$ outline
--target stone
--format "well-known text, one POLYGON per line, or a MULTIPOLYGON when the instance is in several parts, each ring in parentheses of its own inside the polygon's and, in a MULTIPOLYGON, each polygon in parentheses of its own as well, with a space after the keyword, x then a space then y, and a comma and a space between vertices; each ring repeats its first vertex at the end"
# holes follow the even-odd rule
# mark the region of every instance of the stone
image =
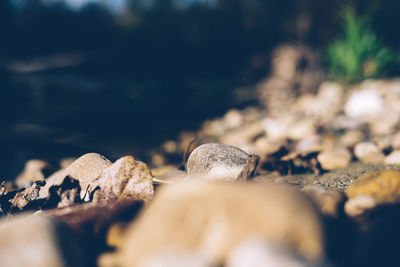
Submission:
POLYGON ((383 153, 377 146, 377 145, 372 142, 362 142, 357 144, 354 148, 354 153, 357 158, 362 162, 366 164, 382 164, 384 160, 385 157, 383 153))
POLYGON ((295 114, 304 114, 305 117, 309 117, 317 119, 319 123, 325 124, 330 123, 341 109, 343 93, 343 88, 339 84, 331 82, 323 82, 319 87, 317 95, 311 94, 305 94, 300 96, 292 108, 292 112, 295 114))
POLYGON ((172 170, 163 174, 158 177, 157 178, 162 181, 173 182, 177 182, 182 180, 187 177, 187 173, 185 171, 179 170, 172 170))
POLYGON ((293 121, 293 117, 291 116, 283 116, 278 119, 270 118, 263 118, 262 122, 264 129, 265 132, 268 138, 272 140, 282 140, 286 138, 288 134, 288 130, 293 121))
POLYGON ((12 207, 16 207, 20 210, 22 210, 33 201, 37 199, 39 197, 39 193, 40 187, 44 185, 44 181, 38 180, 31 187, 27 188, 26 189, 15 194, 14 198, 9 201, 11 203, 12 207))
POLYGON ((365 195, 371 197, 377 204, 390 203, 394 203, 400 201, 400 172, 393 170, 383 170, 376 172, 370 173, 363 175, 360 177, 350 185, 346 193, 349 199, 353 198, 360 195, 365 195))
POLYGON ((10 219, 4 219, 0 220, 0 266, 19 266, 42 267, 80 266, 84 266, 84 256, 78 242, 74 237, 73 233, 64 228, 53 220, 43 216, 27 214, 22 214, 10 219))
POLYGON ((337 147, 339 148, 328 149, 330 150, 325 150, 318 154, 317 158, 319 163, 320 163, 322 168, 326 170, 330 170, 347 167, 350 163, 352 157, 350 153, 347 148, 337 147))
POLYGON ((350 96, 345 104, 344 111, 347 116, 354 119, 366 122, 371 121, 380 116, 384 111, 384 102, 382 97, 376 90, 372 89, 355 90, 350 96))
POLYGON ((245 167, 248 166, 248 177, 254 172, 258 163, 257 156, 251 156, 239 148, 227 145, 214 143, 207 143, 196 148, 189 157, 186 168, 189 176, 199 178, 206 180, 218 180, 235 181, 241 179, 240 175, 245 171, 245 167))
POLYGON ((297 141, 305 138, 314 135, 316 131, 316 128, 313 120, 298 120, 300 121, 293 122, 288 129, 287 133, 287 137, 293 140, 297 141))
POLYGON ((345 211, 348 216, 353 217, 358 216, 364 213, 364 211, 371 209, 376 207, 376 203, 374 199, 372 197, 365 195, 358 195, 350 199, 345 203, 344 208, 345 211))
POLYGON ((390 165, 399 165, 400 163, 400 150, 393 150, 389 155, 385 157, 384 162, 385 164, 390 165))
POLYGON ((400 150, 400 132, 396 132, 392 137, 391 143, 390 145, 396 150, 400 150))
POLYGON ((385 135, 392 134, 396 129, 398 125, 400 114, 389 111, 386 111, 386 112, 380 115, 378 119, 372 120, 369 125, 369 128, 372 135, 385 135))
POLYGON ((140 267, 172 267, 170 266, 177 267, 217 267, 216 265, 212 264, 203 256, 199 253, 192 253, 184 251, 169 251, 152 256, 146 258, 142 260, 135 266, 140 267))
POLYGON ((228 133, 226 133, 220 138, 220 142, 221 142, 228 145, 236 146, 240 146, 249 143, 253 139, 258 136, 263 134, 264 130, 261 123, 258 121, 251 123, 237 129, 228 133))
POLYGON ((347 131, 342 135, 339 138, 339 143, 344 146, 347 147, 353 147, 358 143, 359 143, 364 140, 364 135, 362 131, 356 130, 350 130, 352 131, 347 131))
POLYGON ((338 217, 342 209, 346 199, 346 195, 344 193, 337 190, 329 189, 325 189, 324 187, 312 185, 301 187, 301 191, 305 192, 316 204, 320 209, 323 214, 328 215, 334 217, 338 217))
POLYGON ((239 110, 234 109, 230 109, 225 115, 224 114, 223 121, 225 128, 230 129, 232 129, 240 127, 244 121, 243 115, 241 114, 239 110))
POLYGON ((164 165, 154 168, 151 169, 151 173, 153 177, 158 177, 170 171, 177 170, 177 167, 172 165, 164 165))
POLYGON ((18 187, 22 187, 26 188, 31 186, 33 182, 37 181, 38 180, 43 180, 46 178, 44 172, 47 168, 48 170, 50 166, 48 162, 42 160, 32 159, 33 160, 28 160, 25 164, 24 170, 23 171, 16 179, 16 184, 18 187))
POLYGON ((59 163, 60 168, 63 169, 64 169, 70 166, 77 158, 73 157, 68 157, 66 158, 62 158, 59 163))
POLYGON ((68 176, 79 181, 81 189, 81 197, 84 196, 88 187, 94 180, 100 176, 105 169, 111 165, 110 161, 101 155, 96 153, 89 153, 82 156, 73 162, 70 166, 65 169, 55 173, 46 179, 46 185, 40 189, 39 198, 47 198, 49 191, 50 187, 54 185, 60 185, 64 180, 64 178, 68 176))
POLYGON ((296 143, 295 148, 295 150, 302 154, 309 154, 309 153, 321 151, 323 147, 322 141, 319 135, 312 135, 303 139, 296 143))
POLYGON ((104 170, 99 178, 92 182, 89 191, 94 193, 93 202, 106 201, 128 198, 128 199, 149 201, 153 198, 154 192, 153 179, 150 170, 146 164, 140 161, 136 161, 132 156, 126 156, 121 158, 104 170))
POLYGON ((231 250, 245 240, 254 237, 259 237, 275 243, 280 246, 287 247, 308 260, 317 260, 323 258, 324 250, 324 239, 323 228, 320 216, 312 202, 302 193, 288 186, 268 184, 245 183, 197 182, 192 181, 161 187, 152 203, 140 214, 138 219, 128 227, 124 240, 117 249, 117 253, 113 255, 113 259, 108 258, 107 262, 119 266, 134 266, 143 259, 157 255, 171 249, 199 253, 215 265, 224 261, 231 250))
POLYGON ((282 146, 282 144, 278 142, 273 142, 264 136, 259 138, 258 138, 254 141, 253 145, 249 147, 247 151, 253 154, 263 155, 267 156, 272 154, 278 151, 282 146))
POLYGON ((229 267, 268 267, 272 266, 277 267, 302 267, 315 266, 305 260, 297 256, 289 249, 275 245, 259 238, 253 238, 244 241, 230 251, 228 258, 224 266, 229 267))

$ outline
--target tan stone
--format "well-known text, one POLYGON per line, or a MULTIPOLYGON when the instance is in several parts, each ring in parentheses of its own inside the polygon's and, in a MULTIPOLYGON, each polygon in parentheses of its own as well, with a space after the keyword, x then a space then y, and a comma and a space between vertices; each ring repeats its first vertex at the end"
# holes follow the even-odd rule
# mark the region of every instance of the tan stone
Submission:
MULTIPOLYGON (((221 180, 234 181, 238 180, 240 175, 246 166, 247 163, 251 156, 239 148, 227 145, 214 143, 207 143, 198 147, 191 153, 186 166, 188 175, 191 177, 200 178, 206 180, 221 180)), ((258 161, 255 165, 251 167, 250 173, 254 171, 257 165, 258 161)))
POLYGON ((153 179, 149 169, 146 164, 140 161, 136 161, 132 156, 126 156, 119 159, 109 167, 105 169, 99 178, 91 184, 90 191, 95 190, 98 186, 100 189, 95 192, 94 199, 93 201, 96 202, 105 200, 106 201, 126 198, 138 200, 150 201, 153 197, 154 194, 153 179))
POLYGON ((164 165, 156 168, 152 168, 151 171, 152 176, 157 177, 158 177, 170 171, 177 170, 177 168, 175 166, 171 165, 164 165))
POLYGON ((385 157, 383 153, 377 146, 377 145, 372 142, 361 142, 356 145, 354 149, 354 153, 357 158, 362 162, 366 164, 379 164, 383 163, 385 157))
POLYGON ((322 151, 322 152, 318 154, 317 158, 323 169, 330 170, 347 167, 350 164, 351 160, 351 155, 349 151, 345 148, 334 148, 334 149, 322 151))
POLYGON ((111 165, 110 161, 101 155, 96 153, 89 153, 82 156, 73 162, 70 166, 65 169, 55 173, 46 179, 46 185, 40 189, 39 198, 47 198, 50 187, 54 185, 59 185, 63 182, 64 178, 68 176, 79 181, 81 189, 81 198, 85 194, 87 186, 101 175, 104 170, 111 165))
MULTIPOLYGON (((205 255, 212 263, 222 263, 231 249, 248 238, 259 237, 292 249, 300 255, 310 260, 319 259, 323 256, 324 252, 323 232, 320 218, 313 204, 300 192, 289 187, 278 185, 251 184, 187 182, 161 188, 150 206, 148 206, 135 222, 128 228, 125 240, 118 249, 118 253, 114 257, 114 264, 120 266, 132 266, 144 259, 170 250, 186 251, 205 255)), ((109 256, 106 263, 110 264, 109 256)))
POLYGON ((365 195, 359 195, 357 196, 352 198, 347 201, 344 206, 344 209, 347 215, 351 217, 359 216, 360 215, 365 211, 373 208, 376 207, 376 203, 374 199, 372 197, 365 195))
POLYGON ((177 170, 172 170, 167 172, 163 174, 158 177, 157 178, 162 181, 172 182, 176 182, 181 180, 187 177, 187 173, 185 171, 179 170, 175 169, 177 170))
POLYGON ((48 163, 42 160, 32 159, 33 160, 28 160, 25 164, 24 170, 23 171, 16 179, 16 185, 20 187, 28 187, 34 182, 38 180, 43 180, 46 178, 43 172, 43 170, 49 167, 48 163))

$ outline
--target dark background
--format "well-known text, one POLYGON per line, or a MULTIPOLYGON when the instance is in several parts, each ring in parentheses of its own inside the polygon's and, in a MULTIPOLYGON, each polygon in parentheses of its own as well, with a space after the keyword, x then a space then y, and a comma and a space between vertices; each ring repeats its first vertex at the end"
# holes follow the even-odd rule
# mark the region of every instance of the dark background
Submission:
MULTIPOLYGON (((256 99, 239 100, 233 97, 234 88, 254 85, 268 74, 270 50, 282 43, 305 44, 322 53, 325 48, 336 36, 340 28, 340 7, 350 1, 330 0, 229 0, 211 1, 127 0, 127 7, 116 12, 103 5, 93 3, 74 10, 61 1, 19 0, 0 0, 0 179, 12 179, 23 167, 24 162, 31 158, 41 158, 56 162, 62 157, 77 156, 89 152, 98 152, 113 160, 127 153, 146 160, 149 151, 185 129, 194 129, 205 119, 221 115, 229 108, 256 104, 256 99)), ((351 1, 359 12, 372 11, 372 25, 387 46, 399 51, 400 1, 396 0, 351 1)))

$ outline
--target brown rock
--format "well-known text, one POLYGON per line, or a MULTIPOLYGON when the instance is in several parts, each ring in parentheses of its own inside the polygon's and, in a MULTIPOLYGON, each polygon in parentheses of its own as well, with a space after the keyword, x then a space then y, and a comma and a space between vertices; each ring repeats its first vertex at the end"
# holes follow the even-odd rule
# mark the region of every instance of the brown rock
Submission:
POLYGON ((364 195, 372 197, 377 204, 388 203, 392 203, 400 201, 400 172, 393 170, 384 170, 376 172, 370 173, 363 175, 350 185, 346 193, 349 199, 353 198, 360 195, 364 195))
POLYGON ((89 191, 95 190, 94 197, 93 202, 114 200, 127 198, 128 199, 150 201, 153 197, 154 192, 153 179, 149 169, 146 164, 140 161, 136 161, 132 156, 126 156, 119 159, 109 167, 103 171, 102 175, 95 181, 91 184, 91 188, 89 191), (96 190, 98 186, 99 190, 96 190))
POLYGON ((90 203, 60 208, 45 210, 41 211, 41 214, 54 219, 63 223, 73 230, 77 233, 82 235, 97 236, 104 234, 107 229, 114 223, 131 219, 135 217, 142 207, 144 202, 140 201, 128 200, 120 200, 118 201, 112 201, 96 204, 90 203))
POLYGON ((54 185, 60 185, 64 180, 64 178, 68 176, 79 181, 81 189, 81 198, 85 195, 87 186, 101 175, 104 170, 111 165, 111 162, 104 157, 99 154, 95 153, 89 153, 82 156, 76 160, 68 167, 64 170, 55 173, 46 179, 46 185, 42 187, 39 193, 39 198, 47 198, 49 191, 50 187, 54 185))
MULTIPOLYGON (((242 241, 252 237, 259 237, 290 248, 306 258, 312 260, 322 258, 324 251, 322 224, 313 204, 302 193, 289 187, 276 185, 220 183, 201 183, 192 181, 162 188, 152 203, 127 230, 125 242, 119 247, 118 252, 114 257, 114 264, 120 266, 133 266, 145 259, 172 249, 202 254, 213 263, 221 263, 226 257, 228 252, 242 241)), ((110 257, 106 260, 110 265, 110 257)))

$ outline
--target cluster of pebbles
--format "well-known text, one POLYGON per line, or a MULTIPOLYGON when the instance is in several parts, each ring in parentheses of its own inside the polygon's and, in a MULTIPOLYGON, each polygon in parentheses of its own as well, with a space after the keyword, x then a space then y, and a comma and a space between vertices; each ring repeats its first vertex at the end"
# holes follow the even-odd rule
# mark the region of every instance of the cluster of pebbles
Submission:
POLYGON ((2 183, 0 194, 0 266, 137 266, 141 267, 188 266, 204 267, 219 266, 237 267, 294 266, 397 266, 397 241, 400 236, 400 125, 400 80, 370 80, 347 88, 328 82, 322 83, 316 94, 304 93, 282 111, 270 113, 266 108, 248 108, 244 110, 230 110, 221 118, 205 122, 199 131, 194 133, 183 132, 178 141, 166 141, 148 164, 126 155, 113 163, 97 153, 86 154, 75 160, 64 161, 61 168, 49 176, 45 175, 50 167, 47 163, 36 160, 27 162, 25 169, 12 185, 2 183))

